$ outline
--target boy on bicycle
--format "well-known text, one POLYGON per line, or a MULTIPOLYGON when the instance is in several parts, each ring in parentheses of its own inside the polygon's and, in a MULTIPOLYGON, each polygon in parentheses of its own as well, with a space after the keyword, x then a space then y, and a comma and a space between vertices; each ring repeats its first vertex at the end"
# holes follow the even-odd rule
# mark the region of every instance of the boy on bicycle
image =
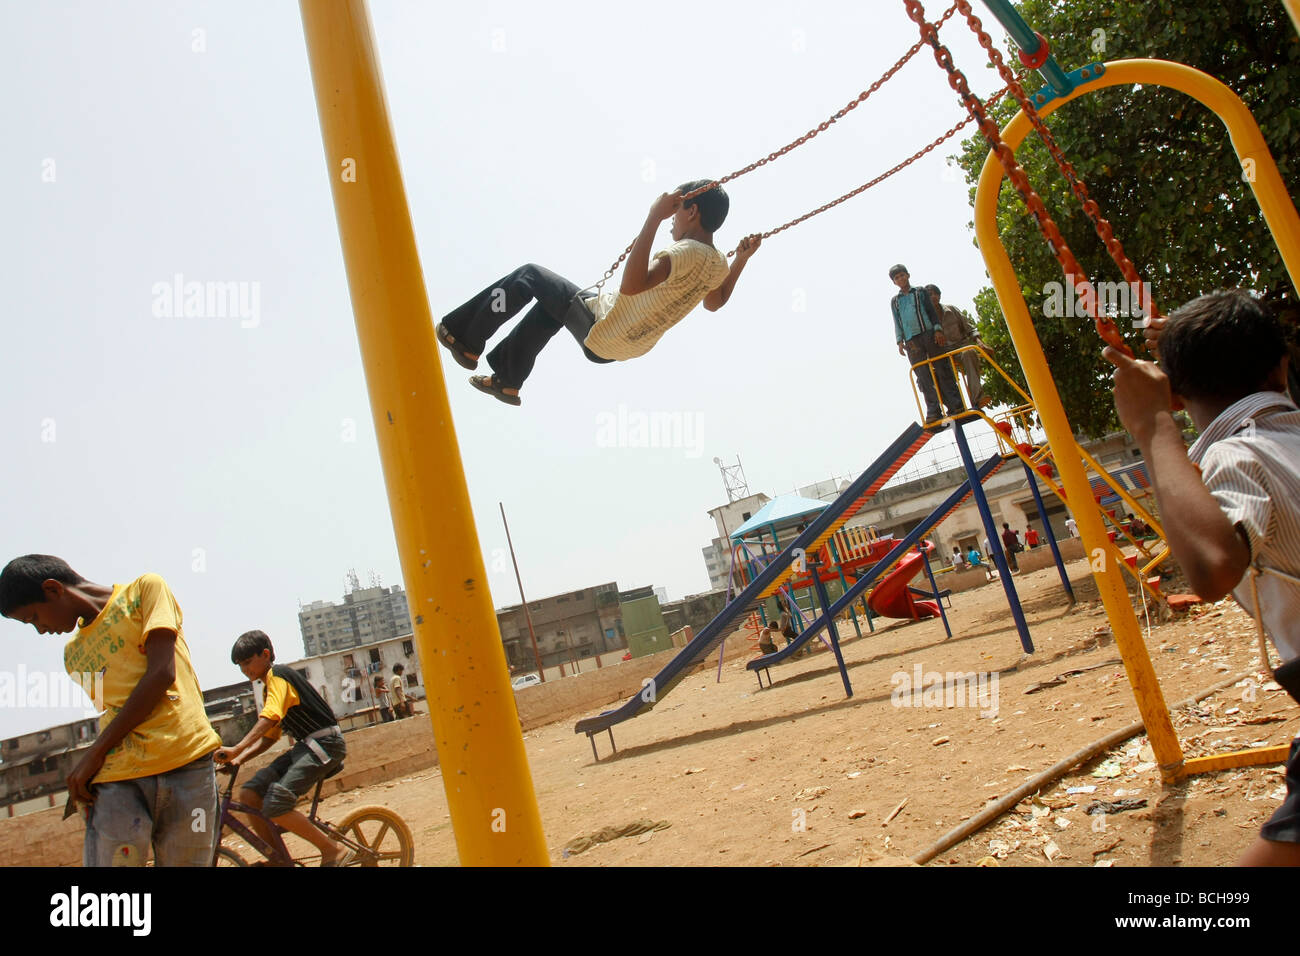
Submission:
POLYGON ((216 750, 216 762, 239 765, 268 749, 286 730, 295 741, 293 747, 257 773, 240 789, 239 801, 261 811, 262 817, 248 817, 249 824, 267 843, 275 843, 266 819, 313 844, 321 853, 323 867, 348 865, 355 857, 355 852, 334 842, 329 836, 293 807, 320 780, 341 765, 347 751, 341 730, 329 705, 302 675, 289 666, 274 664, 274 649, 268 636, 258 629, 239 636, 232 650, 231 659, 251 681, 264 684, 263 700, 257 723, 237 745, 216 750))

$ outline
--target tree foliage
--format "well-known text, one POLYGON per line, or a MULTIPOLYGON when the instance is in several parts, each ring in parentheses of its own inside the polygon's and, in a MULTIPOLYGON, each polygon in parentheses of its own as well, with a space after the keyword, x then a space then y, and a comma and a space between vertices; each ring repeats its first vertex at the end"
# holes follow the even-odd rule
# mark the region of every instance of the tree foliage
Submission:
MULTIPOLYGON (((1275 301, 1294 327, 1296 294, 1221 121, 1207 107, 1175 90, 1156 87, 1117 87, 1085 95, 1052 114, 1046 123, 1108 220, 1143 280, 1149 282, 1162 313, 1200 294, 1219 288, 1248 287, 1275 301)), ((1235 0, 1231 3, 1101 2, 1094 0, 1025 0, 1017 5, 1032 27, 1048 38, 1057 61, 1067 72, 1091 62, 1146 57, 1185 63, 1218 78, 1240 96, 1252 111, 1294 200, 1300 152, 1300 42, 1280 0, 1235 0)), ((1052 283, 1065 283, 1061 270, 1013 187, 1004 180, 998 214, 998 230, 1016 271, 1069 418, 1078 432, 1095 437, 1118 427, 1107 384, 1110 369, 1100 355, 1102 345, 1089 318, 1047 317, 1043 310, 1052 283)), ((1018 158, 1088 277, 1095 283, 1123 279, 1043 145, 1031 134, 1017 152, 1018 158)), ((975 297, 981 334, 998 363, 1019 379, 1019 366, 992 287, 975 297)), ((988 143, 978 134, 964 141, 957 161, 973 188, 988 152, 988 143)), ((1009 95, 991 113, 1003 126, 1019 108, 1009 95)), ((1014 393, 999 377, 985 387, 997 401, 1013 401, 1014 393)), ((1019 65, 1013 44, 1007 39, 1008 63, 1019 65)), ((1026 85, 1031 94, 1039 83, 1033 74, 1026 85)), ((958 17, 945 30, 965 28, 958 17)), ((959 64, 971 77, 975 64, 959 64)), ((1137 346, 1141 333, 1126 332, 1137 346)), ((987 16, 985 29, 998 26, 987 16)))

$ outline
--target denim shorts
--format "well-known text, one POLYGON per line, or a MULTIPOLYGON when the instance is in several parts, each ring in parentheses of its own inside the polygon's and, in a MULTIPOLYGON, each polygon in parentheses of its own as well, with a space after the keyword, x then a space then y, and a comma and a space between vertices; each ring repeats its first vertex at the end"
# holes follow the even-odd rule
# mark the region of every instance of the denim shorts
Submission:
POLYGON ((330 772, 341 765, 346 754, 346 745, 340 733, 315 739, 331 760, 324 765, 304 742, 298 742, 289 750, 261 769, 242 787, 263 798, 262 815, 272 819, 292 810, 299 799, 330 772))
POLYGON ((217 782, 211 753, 164 774, 92 785, 94 801, 87 813, 82 865, 89 867, 122 866, 143 866, 152 845, 156 866, 211 866, 219 827, 217 782))

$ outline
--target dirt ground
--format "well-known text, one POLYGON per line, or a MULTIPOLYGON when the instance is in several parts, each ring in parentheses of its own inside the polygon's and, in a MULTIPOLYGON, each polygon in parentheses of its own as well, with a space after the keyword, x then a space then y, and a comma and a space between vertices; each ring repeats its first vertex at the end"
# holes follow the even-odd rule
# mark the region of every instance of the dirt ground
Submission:
MULTIPOLYGON (((855 695, 847 699, 833 657, 826 649, 772 670, 775 686, 761 691, 742 660, 726 660, 716 683, 716 658, 679 684, 653 711, 614 728, 618 752, 611 760, 608 737, 599 736, 600 763, 571 719, 527 733, 525 740, 552 862, 561 866, 806 865, 900 865, 1026 779, 1139 716, 1086 564, 1069 566, 1079 603, 1069 610, 1054 566, 1015 578, 1037 651, 1023 655, 1000 585, 955 595, 948 613, 954 636, 946 640, 942 621, 888 622, 857 639, 849 623, 843 649, 855 695), (919 672, 999 672, 982 699, 937 702, 900 693, 919 672), (625 830, 640 820, 668 825, 565 852, 566 844, 604 829, 625 830)), ((1232 864, 1284 797, 1282 765, 1212 773, 1164 788, 1145 737, 1139 734, 1076 770, 937 857, 928 865, 1073 866, 1217 866, 1232 864), (1112 803, 1111 812, 1086 814, 1095 800, 1112 803)), ((1173 705, 1238 674, 1252 674, 1253 683, 1231 685, 1192 707, 1176 710, 1175 724, 1187 756, 1288 742, 1300 726, 1300 711, 1261 669, 1253 622, 1229 599, 1151 625, 1147 641, 1166 700, 1173 705)), ((440 773, 436 769, 326 800, 325 817, 336 820, 354 806, 381 803, 404 815, 416 838, 416 865, 455 865, 457 860, 440 773)))

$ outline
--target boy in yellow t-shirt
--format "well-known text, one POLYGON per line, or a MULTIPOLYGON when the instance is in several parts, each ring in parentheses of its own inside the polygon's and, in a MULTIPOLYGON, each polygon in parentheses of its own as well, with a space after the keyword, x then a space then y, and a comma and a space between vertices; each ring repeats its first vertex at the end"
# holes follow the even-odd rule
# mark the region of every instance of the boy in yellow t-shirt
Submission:
POLYGON ((322 867, 345 866, 355 859, 355 851, 338 844, 295 808, 298 799, 334 770, 341 767, 347 749, 332 709, 305 677, 287 665, 274 664, 275 653, 269 637, 258 629, 239 636, 232 650, 231 659, 251 681, 262 683, 265 692, 257 723, 238 744, 217 750, 216 762, 238 765, 268 749, 286 730, 295 741, 294 746, 258 772, 240 790, 239 801, 260 811, 264 819, 249 815, 248 822, 267 843, 274 843, 267 819, 313 844, 321 853, 322 867))
POLYGON ((214 856, 218 805, 212 755, 221 741, 208 720, 183 633, 181 610, 163 578, 149 573, 126 584, 106 586, 88 582, 56 556, 28 555, 12 560, 0 573, 0 615, 35 627, 41 634, 77 632, 64 648, 65 668, 82 687, 96 689, 95 708, 103 710, 98 738, 66 779, 71 800, 87 806, 84 866, 144 866, 151 845, 158 866, 209 866, 214 856))

